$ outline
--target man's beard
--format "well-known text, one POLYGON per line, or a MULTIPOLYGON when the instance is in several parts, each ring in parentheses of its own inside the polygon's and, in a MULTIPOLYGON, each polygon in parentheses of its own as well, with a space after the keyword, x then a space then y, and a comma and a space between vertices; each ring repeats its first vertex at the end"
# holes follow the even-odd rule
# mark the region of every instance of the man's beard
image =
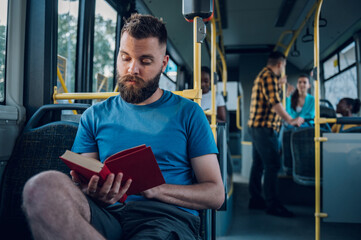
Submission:
POLYGON ((155 77, 150 80, 146 82, 141 78, 137 76, 131 75, 126 75, 120 76, 118 73, 117 77, 118 87, 120 94, 120 95, 126 102, 134 104, 140 103, 152 96, 159 87, 159 82, 162 70, 155 77), (134 85, 126 82, 131 81, 135 82, 134 85))

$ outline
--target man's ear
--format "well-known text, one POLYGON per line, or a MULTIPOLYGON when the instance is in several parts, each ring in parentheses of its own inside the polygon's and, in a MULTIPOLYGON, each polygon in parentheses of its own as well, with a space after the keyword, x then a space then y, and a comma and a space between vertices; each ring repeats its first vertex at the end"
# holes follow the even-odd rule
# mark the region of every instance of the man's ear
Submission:
POLYGON ((162 72, 164 72, 167 66, 169 59, 169 55, 165 55, 163 58, 162 65, 162 72))

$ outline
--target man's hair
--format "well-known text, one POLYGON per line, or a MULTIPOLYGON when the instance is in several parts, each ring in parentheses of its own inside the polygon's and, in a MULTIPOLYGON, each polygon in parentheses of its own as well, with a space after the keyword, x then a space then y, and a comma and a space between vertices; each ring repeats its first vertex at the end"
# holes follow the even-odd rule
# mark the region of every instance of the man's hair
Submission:
POLYGON ((286 58, 284 54, 278 51, 273 51, 275 52, 271 52, 268 58, 267 65, 273 66, 277 65, 280 61, 282 61, 286 60, 286 58))
POLYGON ((167 40, 167 31, 165 25, 162 20, 150 15, 142 15, 137 13, 130 16, 125 22, 123 27, 121 31, 121 36, 125 31, 134 38, 138 39, 142 39, 152 37, 158 38, 160 45, 165 45, 167 40))
POLYGON ((211 76, 211 72, 210 68, 206 66, 202 66, 201 68, 201 72, 204 72, 209 74, 209 76, 211 76))

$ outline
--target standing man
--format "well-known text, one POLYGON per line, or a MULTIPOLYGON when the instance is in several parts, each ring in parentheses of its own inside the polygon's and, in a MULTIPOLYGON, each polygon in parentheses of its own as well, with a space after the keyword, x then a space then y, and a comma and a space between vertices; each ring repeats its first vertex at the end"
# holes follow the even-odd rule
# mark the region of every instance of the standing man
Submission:
POLYGON ((161 20, 149 15, 134 14, 125 23, 121 33, 120 47, 117 62, 117 78, 120 94, 92 106, 83 113, 72 150, 81 154, 98 159, 103 162, 107 157, 119 151, 143 144, 151 146, 166 183, 143 192, 139 195, 129 195, 126 204, 117 203, 132 184, 130 179, 121 187, 122 173, 108 175, 103 185, 98 185, 99 177, 94 175, 87 183, 75 172, 71 171, 72 179, 57 171, 42 172, 29 180, 24 187, 23 196, 23 205, 34 239, 155 239, 198 239, 200 221, 197 210, 210 208, 217 209, 224 203, 224 189, 216 156, 217 150, 211 130, 202 110, 196 103, 159 88, 160 75, 165 70, 169 57, 166 53, 167 32, 164 24, 161 20))
MULTIPOLYGON (((201 83, 202 93, 201 106, 203 110, 207 110, 211 109, 212 103, 211 82, 211 71, 208 67, 204 66, 202 66, 201 71, 201 83)), ((225 102, 223 96, 216 92, 216 103, 217 119, 216 117, 217 122, 225 122, 226 120, 226 111, 225 102)))
POLYGON ((267 214, 285 217, 289 217, 293 216, 292 212, 288 211, 280 202, 277 196, 277 174, 280 168, 280 159, 278 135, 282 119, 292 125, 299 126, 304 122, 302 118, 292 119, 282 106, 280 95, 280 82, 286 82, 286 77, 280 77, 285 72, 286 62, 286 57, 280 52, 272 52, 268 58, 267 66, 260 72, 254 82, 252 93, 250 111, 250 117, 248 123, 252 137, 253 157, 253 161, 249 183, 249 189, 251 197, 249 204, 249 209, 266 209, 267 214), (262 178, 264 170, 264 192, 265 200, 262 196, 262 178))

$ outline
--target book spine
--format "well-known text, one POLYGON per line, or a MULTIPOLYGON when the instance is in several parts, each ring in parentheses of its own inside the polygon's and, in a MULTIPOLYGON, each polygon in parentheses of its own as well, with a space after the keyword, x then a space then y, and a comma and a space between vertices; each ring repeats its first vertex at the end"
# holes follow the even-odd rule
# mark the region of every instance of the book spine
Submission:
POLYGON ((107 166, 105 165, 103 165, 102 169, 99 173, 100 178, 102 183, 105 181, 106 181, 107 176, 111 173, 111 172, 107 166))

